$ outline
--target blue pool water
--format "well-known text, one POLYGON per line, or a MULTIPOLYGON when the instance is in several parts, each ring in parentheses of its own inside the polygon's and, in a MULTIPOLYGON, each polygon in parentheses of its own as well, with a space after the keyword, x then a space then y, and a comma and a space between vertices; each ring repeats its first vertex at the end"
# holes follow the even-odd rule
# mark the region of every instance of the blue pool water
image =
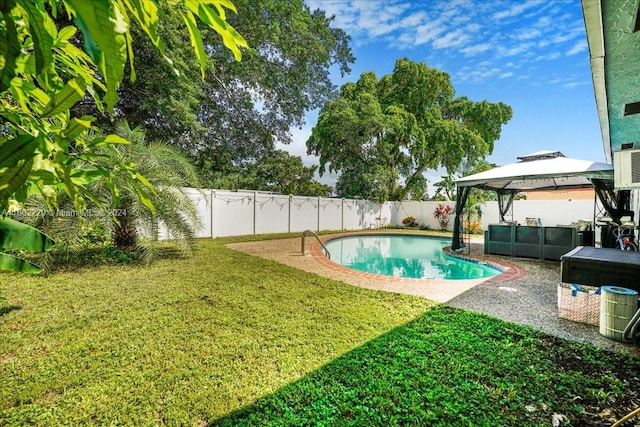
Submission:
POLYGON ((443 252, 442 248, 451 244, 450 240, 414 235, 361 235, 335 238, 325 243, 331 254, 331 260, 346 267, 365 272, 383 275, 412 278, 446 279, 453 280, 487 278, 502 273, 498 269, 481 263, 465 260, 448 255, 443 252))

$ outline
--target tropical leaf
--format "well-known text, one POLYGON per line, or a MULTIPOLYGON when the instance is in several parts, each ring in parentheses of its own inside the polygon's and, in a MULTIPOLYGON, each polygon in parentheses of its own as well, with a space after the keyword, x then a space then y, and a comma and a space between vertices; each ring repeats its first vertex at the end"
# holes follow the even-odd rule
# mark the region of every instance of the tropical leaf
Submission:
POLYGON ((30 182, 36 182, 40 184, 39 187, 52 186, 56 185, 58 181, 56 175, 52 172, 48 170, 43 169, 39 169, 31 172, 31 174, 29 178, 30 182))
POLYGON ((205 4, 209 4, 215 6, 221 18, 226 20, 224 8, 231 10, 237 13, 236 7, 231 1, 227 0, 199 0, 200 3, 205 4))
POLYGON ((127 32, 125 36, 126 37, 127 51, 128 56, 129 60, 130 72, 130 80, 135 83, 137 76, 134 64, 133 41, 133 39, 130 33, 131 32, 127 32))
POLYGON ((208 6, 197 0, 186 0, 186 4, 189 10, 198 15, 202 21, 213 29, 222 37, 223 43, 227 48, 233 52, 234 56, 237 61, 241 60, 242 54, 239 47, 248 47, 246 40, 231 26, 212 9, 208 6))
POLYGON ((74 169, 71 175, 71 181, 76 185, 81 186, 85 186, 90 184, 94 182, 108 174, 108 171, 101 169, 74 169))
POLYGON ((130 0, 126 1, 119 1, 120 4, 125 6, 134 16, 143 30, 149 37, 152 43, 159 49, 160 53, 164 55, 164 45, 158 33, 159 19, 159 9, 158 5, 155 1, 143 0, 130 0))
POLYGON ((0 250, 7 251, 18 251, 41 252, 50 250, 55 242, 45 234, 37 229, 8 217, 0 218, 0 250))
POLYGON ((36 74, 39 74, 52 63, 53 59, 52 50, 54 40, 50 32, 52 30, 55 35, 55 26, 48 15, 43 11, 39 10, 33 2, 29 0, 20 0, 19 4, 27 11, 29 28, 33 42, 33 47, 36 64, 36 74))
POLYGON ((18 103, 22 113, 26 115, 33 115, 32 108, 34 106, 39 107, 38 110, 50 102, 50 97, 44 91, 37 87, 33 82, 19 79, 12 79, 10 90, 12 95, 18 103))
POLYGON ((13 167, 17 165, 19 161, 34 157, 33 156, 35 151, 39 144, 39 139, 35 138, 32 135, 26 134, 5 142, 0 147, 0 169, 13 167))
POLYGON ((124 138, 114 134, 112 134, 105 136, 97 137, 91 140, 87 145, 89 147, 95 148, 104 146, 112 144, 128 144, 131 142, 124 138))
POLYGON ((58 33, 57 38, 57 42, 65 42, 69 40, 70 38, 74 36, 77 31, 77 28, 73 26, 66 26, 61 29, 58 33))
POLYGON ((145 186, 154 194, 155 194, 155 188, 151 182, 147 180, 147 179, 144 175, 138 174, 136 174, 135 177, 138 180, 145 186))
POLYGON ((126 41, 125 34, 127 30, 126 21, 119 7, 113 7, 110 0, 93 0, 89 2, 85 0, 69 0, 65 3, 71 6, 75 18, 75 22, 83 33, 85 44, 85 48, 102 75, 106 84, 105 102, 108 110, 112 113, 118 97, 117 90, 119 85, 123 78, 126 59, 126 41))
POLYGON ((95 118, 92 116, 83 116, 83 117, 71 119, 67 127, 63 132, 63 135, 67 138, 71 139, 75 138, 79 136, 84 132, 90 129, 92 123, 95 118))
POLYGON ((85 96, 85 82, 83 78, 78 76, 66 84, 62 90, 54 94, 45 108, 40 117, 46 118, 51 117, 57 114, 67 111, 85 96))
MULTIPOLYGON (((43 271, 40 267, 24 259, 8 254, 4 253, 0 253, 0 270, 7 271, 13 271, 28 274, 37 274, 43 271)), ((5 300, 4 298, 0 297, 0 301, 5 300)))
POLYGON ((202 78, 206 77, 205 76, 206 60, 206 53, 205 53, 201 34, 197 26, 194 15, 189 11, 185 14, 181 14, 187 26, 190 36, 191 43, 193 47, 200 65, 202 78))
POLYGON ((6 170, 0 175, 0 209, 6 208, 10 196, 21 188, 25 184, 33 165, 33 159, 29 159, 19 164, 6 170))
MULTIPOLYGON (((180 73, 177 68, 173 67, 174 61, 166 55, 164 43, 158 34, 160 11, 158 1, 154 0, 116 0, 123 11, 129 10, 135 18, 143 31, 147 34, 151 42, 158 50, 168 64, 172 67, 175 74, 179 77, 180 73)), ((134 65, 134 57, 132 47, 132 38, 129 30, 126 34, 127 45, 131 72, 131 80, 135 82, 136 76, 134 65)))
MULTIPOLYGON (((239 48, 240 47, 248 48, 248 45, 244 38, 230 25, 225 21, 221 20, 217 15, 213 15, 214 21, 217 21, 220 28, 224 28, 226 30, 219 34, 223 37, 223 42, 225 46, 233 52, 236 61, 240 61, 242 57, 242 54, 239 48)), ((217 26, 212 24, 212 28, 216 31, 217 26)))
POLYGON ((0 92, 6 91, 11 85, 11 80, 16 76, 16 60, 19 56, 21 52, 20 47, 20 43, 17 34, 15 23, 9 13, 5 12, 3 15, 5 24, 6 31, 4 34, 0 33, 0 66, 3 66, 0 70, 0 92))

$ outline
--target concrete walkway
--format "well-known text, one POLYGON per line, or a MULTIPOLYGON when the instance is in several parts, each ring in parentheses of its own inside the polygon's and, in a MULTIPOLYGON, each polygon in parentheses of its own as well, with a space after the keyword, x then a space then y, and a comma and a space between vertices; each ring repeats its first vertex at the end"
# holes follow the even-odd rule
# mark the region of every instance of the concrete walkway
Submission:
MULTIPOLYGON (((530 326, 556 336, 580 342, 586 342, 607 350, 625 352, 640 357, 639 347, 610 340, 599 335, 598 327, 558 318, 557 287, 560 282, 560 262, 491 256, 492 261, 505 267, 507 273, 490 279, 464 280, 459 281, 420 279, 405 279, 361 273, 333 263, 321 254, 320 246, 312 236, 306 239, 306 255, 302 255, 300 238, 295 238, 228 244, 230 248, 272 260, 326 277, 364 288, 417 295, 455 307, 482 313, 508 321, 530 326)), ((470 256, 484 258, 482 238, 471 242, 470 256)), ((321 236, 324 241, 332 236, 321 236)))

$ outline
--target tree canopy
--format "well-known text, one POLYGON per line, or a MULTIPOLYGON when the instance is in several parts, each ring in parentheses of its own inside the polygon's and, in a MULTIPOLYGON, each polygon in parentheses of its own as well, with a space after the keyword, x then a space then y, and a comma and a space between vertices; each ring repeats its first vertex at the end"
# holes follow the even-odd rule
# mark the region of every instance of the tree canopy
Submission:
MULTIPOLYGON (((146 127, 149 138, 166 140, 179 147, 195 161, 203 174, 203 183, 217 182, 220 175, 231 175, 246 162, 252 162, 274 149, 276 142, 291 142, 290 128, 303 125, 305 112, 319 107, 336 95, 337 88, 330 79, 330 72, 335 69, 343 73, 349 72, 349 64, 354 60, 348 45, 350 38, 344 31, 331 27, 331 20, 321 10, 312 11, 301 1, 236 0, 235 4, 240 13, 227 16, 228 22, 244 36, 248 46, 243 52, 242 62, 238 63, 217 43, 213 32, 202 32, 207 55, 204 81, 199 78, 200 69, 193 58, 181 53, 191 49, 188 36, 178 17, 164 20, 159 25, 158 31, 166 42, 166 52, 177 58, 172 65, 190 78, 178 80, 171 67, 161 60, 161 55, 146 38, 134 37, 133 49, 138 67, 138 78, 135 82, 124 81, 119 90, 120 98, 115 110, 116 116, 125 118, 133 125, 146 127)), ((97 114, 91 104, 82 105, 83 113, 97 114)), ((178 13, 173 8, 163 7, 169 17, 178 13)), ((134 25, 134 34, 143 30, 134 25)), ((109 127, 110 121, 106 118, 103 123, 109 127)))
POLYGON ((476 102, 464 97, 454 98, 455 93, 447 73, 404 58, 397 61, 393 73, 380 79, 372 72, 363 73, 357 82, 343 84, 337 98, 325 104, 307 142, 308 153, 320 156, 320 174, 327 170, 341 173, 335 191, 342 197, 361 197, 381 201, 386 200, 421 199, 426 193, 425 170, 443 167, 450 173, 457 171, 463 163, 472 165, 492 153, 495 141, 499 139, 502 126, 512 118, 512 108, 503 103, 476 102))

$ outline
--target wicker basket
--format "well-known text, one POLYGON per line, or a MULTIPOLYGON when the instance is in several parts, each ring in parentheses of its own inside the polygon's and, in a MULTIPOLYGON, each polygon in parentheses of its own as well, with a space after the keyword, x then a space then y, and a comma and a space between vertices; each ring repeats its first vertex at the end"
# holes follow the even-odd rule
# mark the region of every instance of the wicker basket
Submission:
POLYGON ((598 287, 561 283, 558 287, 558 301, 559 317, 578 322, 590 324, 598 326, 600 318, 600 291, 598 287))

